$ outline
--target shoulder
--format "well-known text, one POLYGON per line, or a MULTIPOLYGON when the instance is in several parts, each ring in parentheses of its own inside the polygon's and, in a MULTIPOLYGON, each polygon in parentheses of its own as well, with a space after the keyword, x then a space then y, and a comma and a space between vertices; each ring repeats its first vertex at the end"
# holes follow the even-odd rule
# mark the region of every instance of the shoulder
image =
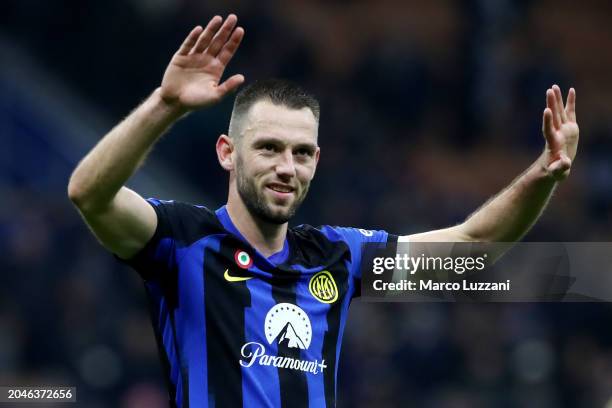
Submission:
POLYGON ((378 230, 368 230, 350 227, 342 227, 325 225, 317 227, 309 225, 300 225, 289 229, 289 238, 294 241, 295 246, 298 247, 304 258, 317 258, 332 257, 336 258, 349 255, 349 254, 358 255, 361 251, 362 244, 370 242, 387 242, 389 235, 387 232, 378 230))
POLYGON ((292 252, 292 262, 299 263, 310 266, 321 265, 328 265, 350 256, 350 249, 346 242, 339 236, 324 228, 304 224, 299 226, 293 227, 288 230, 288 238, 292 252))
POLYGON ((380 230, 369 230, 361 228, 324 225, 317 228, 320 231, 331 240, 343 240, 350 244, 360 244, 370 242, 386 242, 389 235, 386 231, 380 230))
POLYGON ((289 229, 292 233, 305 239, 316 240, 321 240, 335 242, 342 241, 375 242, 386 242, 389 235, 386 231, 380 230, 368 230, 361 228, 324 225, 316 227, 304 224, 289 229))
POLYGON ((163 236, 171 236, 180 241, 192 242, 204 236, 213 234, 223 232, 223 227, 217 217, 215 212, 202 205, 194 204, 173 200, 163 200, 155 198, 146 198, 147 202, 154 208, 158 218, 158 235, 163 236))

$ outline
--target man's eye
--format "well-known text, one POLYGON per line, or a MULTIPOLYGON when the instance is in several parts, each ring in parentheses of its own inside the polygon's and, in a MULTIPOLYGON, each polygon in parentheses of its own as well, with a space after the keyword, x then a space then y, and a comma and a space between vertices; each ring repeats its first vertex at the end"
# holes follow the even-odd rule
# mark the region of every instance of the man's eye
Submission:
POLYGON ((262 149, 269 152, 275 152, 277 149, 275 145, 273 144, 266 144, 262 146, 262 149))
POLYGON ((298 149, 296 152, 297 155, 302 156, 312 156, 313 154, 314 153, 310 150, 305 148, 301 149, 298 149))

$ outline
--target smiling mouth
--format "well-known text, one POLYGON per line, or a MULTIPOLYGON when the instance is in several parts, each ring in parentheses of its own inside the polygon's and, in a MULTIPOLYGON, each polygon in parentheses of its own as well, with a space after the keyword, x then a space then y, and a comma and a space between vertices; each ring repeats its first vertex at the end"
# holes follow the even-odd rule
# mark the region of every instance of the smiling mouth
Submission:
POLYGON ((293 187, 285 185, 277 184, 270 184, 265 187, 277 193, 286 194, 292 193, 296 190, 293 187))

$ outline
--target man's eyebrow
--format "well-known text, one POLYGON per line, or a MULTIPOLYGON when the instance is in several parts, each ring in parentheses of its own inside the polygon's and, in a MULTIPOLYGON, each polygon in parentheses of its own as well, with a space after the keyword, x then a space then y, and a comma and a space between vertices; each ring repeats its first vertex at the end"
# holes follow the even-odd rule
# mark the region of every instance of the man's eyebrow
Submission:
POLYGON ((294 147, 297 149, 306 149, 310 151, 314 151, 316 150, 318 146, 316 144, 312 143, 299 143, 294 147))
MULTIPOLYGON (((281 138, 276 137, 272 136, 263 136, 256 138, 253 142, 253 146, 261 146, 269 143, 278 144, 284 146, 288 145, 289 143, 281 138)), ((308 142, 301 142, 292 147, 297 148, 304 148, 315 151, 318 146, 317 144, 308 142)))
POLYGON ((286 144, 282 139, 277 137, 271 136, 262 136, 258 137, 255 137, 252 144, 259 145, 267 143, 271 143, 286 144))

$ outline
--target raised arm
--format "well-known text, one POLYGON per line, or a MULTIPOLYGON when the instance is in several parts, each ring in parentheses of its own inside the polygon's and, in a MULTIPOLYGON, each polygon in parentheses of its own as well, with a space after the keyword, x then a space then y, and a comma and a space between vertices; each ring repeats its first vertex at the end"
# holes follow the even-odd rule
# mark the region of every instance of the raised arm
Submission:
POLYGON ((68 195, 102 245, 122 258, 129 258, 142 249, 153 235, 157 225, 157 218, 154 210, 139 194, 123 186, 145 159, 154 144, 169 127, 182 116, 190 111, 215 104, 245 81, 242 75, 235 75, 220 84, 224 70, 236 51, 244 35, 242 27, 236 27, 237 17, 231 14, 225 21, 216 15, 204 29, 199 26, 195 27, 172 58, 165 72, 161 86, 126 118, 115 127, 87 154, 74 171, 68 184, 68 195))
POLYGON ((579 134, 575 111, 576 97, 575 89, 571 88, 564 107, 560 88, 555 85, 546 92, 546 107, 544 111, 542 129, 546 144, 544 151, 535 163, 501 192, 486 203, 463 223, 454 227, 407 236, 402 239, 414 242, 513 242, 520 239, 536 221, 545 207, 558 182, 564 180, 569 174, 571 166, 576 154, 579 134))

